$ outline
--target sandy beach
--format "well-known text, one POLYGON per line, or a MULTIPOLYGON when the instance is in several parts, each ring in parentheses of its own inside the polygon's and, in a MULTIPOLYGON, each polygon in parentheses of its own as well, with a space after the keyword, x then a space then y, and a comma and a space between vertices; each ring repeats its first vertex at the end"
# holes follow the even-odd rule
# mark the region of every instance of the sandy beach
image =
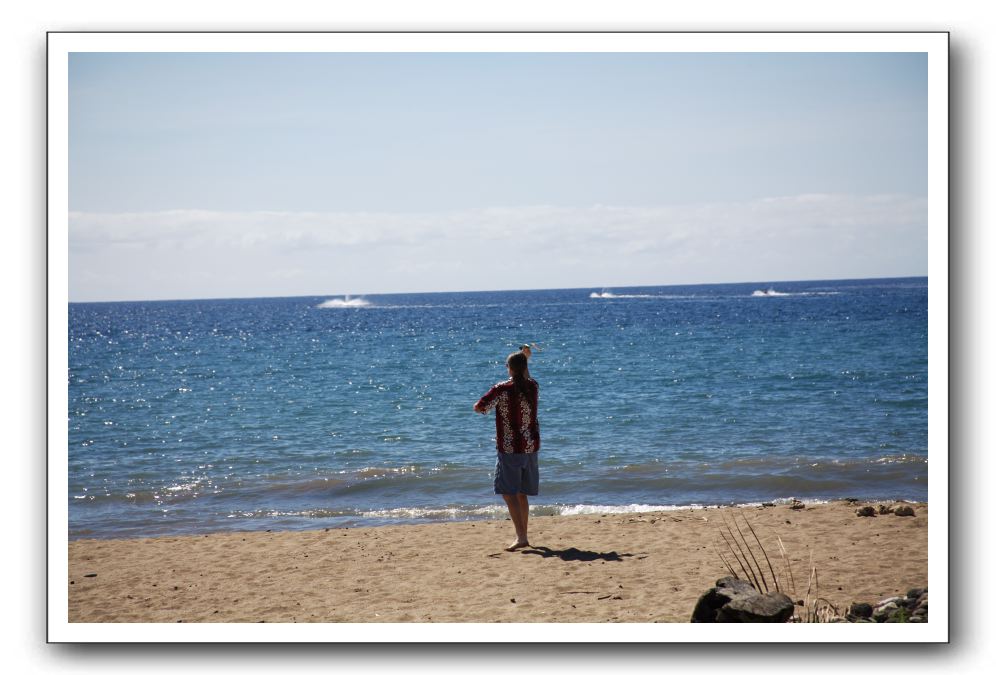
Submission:
POLYGON ((818 570, 820 596, 844 609, 854 601, 872 602, 927 584, 927 504, 914 504, 915 516, 857 517, 856 508, 880 502, 834 502, 793 510, 788 505, 694 509, 633 514, 533 517, 530 522, 531 548, 509 553, 502 547, 514 538, 511 521, 483 521, 294 532, 254 532, 114 540, 80 540, 69 542, 69 620, 76 622, 687 622, 698 597, 727 572, 718 554, 725 549, 719 530, 745 515, 764 544, 784 590, 796 600, 805 596, 810 558, 818 570), (787 550, 797 593, 778 552, 778 536, 787 550))

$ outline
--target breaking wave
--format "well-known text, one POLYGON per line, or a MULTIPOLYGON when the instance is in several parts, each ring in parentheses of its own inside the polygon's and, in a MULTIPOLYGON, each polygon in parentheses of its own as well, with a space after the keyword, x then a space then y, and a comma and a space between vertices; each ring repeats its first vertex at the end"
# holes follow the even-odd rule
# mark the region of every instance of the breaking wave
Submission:
POLYGON ((642 298, 659 298, 664 296, 645 294, 616 294, 609 291, 604 291, 600 293, 596 292, 592 292, 589 297, 593 299, 619 299, 642 298))
POLYGON ((325 301, 316 306, 319 308, 324 309, 333 308, 349 308, 368 307, 371 303, 363 298, 350 298, 347 296, 344 298, 333 298, 325 301))
POLYGON ((773 289, 760 289, 752 292, 751 297, 779 297, 802 296, 814 296, 839 295, 841 292, 831 291, 790 292, 780 292, 773 289))

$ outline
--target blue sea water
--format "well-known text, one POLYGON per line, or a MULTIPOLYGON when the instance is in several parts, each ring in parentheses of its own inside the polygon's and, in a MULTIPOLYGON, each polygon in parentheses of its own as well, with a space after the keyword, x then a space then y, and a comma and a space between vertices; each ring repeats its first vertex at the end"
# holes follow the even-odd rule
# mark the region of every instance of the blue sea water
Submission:
POLYGON ((69 537, 143 536, 228 530, 297 529, 492 517, 504 512, 490 485, 495 458, 493 416, 474 415, 471 406, 492 384, 505 378, 504 357, 523 342, 539 343, 529 368, 541 385, 541 492, 533 512, 542 514, 744 503, 793 498, 927 499, 927 279, 908 278, 658 287, 380 295, 352 299, 322 297, 69 304, 69 537))

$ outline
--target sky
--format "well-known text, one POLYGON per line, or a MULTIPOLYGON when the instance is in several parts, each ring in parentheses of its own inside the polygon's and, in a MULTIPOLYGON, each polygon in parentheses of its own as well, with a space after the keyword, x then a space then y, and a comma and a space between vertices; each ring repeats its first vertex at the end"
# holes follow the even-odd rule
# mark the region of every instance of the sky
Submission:
POLYGON ((927 275, 927 58, 917 53, 695 54, 659 53, 297 53, 293 54, 73 53, 69 62, 69 296, 71 301, 297 296, 549 288, 619 288, 631 286, 927 275))

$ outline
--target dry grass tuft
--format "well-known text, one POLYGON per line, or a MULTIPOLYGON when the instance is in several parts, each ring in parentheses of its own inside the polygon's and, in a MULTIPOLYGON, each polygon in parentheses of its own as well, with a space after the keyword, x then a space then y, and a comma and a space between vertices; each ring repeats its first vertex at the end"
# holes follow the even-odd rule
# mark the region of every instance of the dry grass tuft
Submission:
MULTIPOLYGON (((768 584, 769 576, 774 590, 797 599, 798 594, 792 566, 781 538, 776 536, 782 562, 781 573, 777 572, 754 527, 743 513, 734 514, 732 527, 722 511, 723 524, 718 531, 726 547, 727 556, 717 550, 718 556, 733 577, 746 580, 759 592, 766 593, 772 590, 768 584), (737 520, 738 514, 743 522, 743 528, 737 520), (759 564, 759 558, 763 559, 765 566, 759 564), (744 534, 745 530, 750 534, 750 539, 744 534), (788 585, 783 584, 787 575, 788 585), (763 573, 767 568, 768 576, 763 573)), ((837 607, 819 595, 819 581, 817 568, 813 562, 811 551, 809 565, 809 578, 805 597, 802 603, 806 614, 796 616, 797 621, 809 623, 827 623, 842 615, 837 607)))

